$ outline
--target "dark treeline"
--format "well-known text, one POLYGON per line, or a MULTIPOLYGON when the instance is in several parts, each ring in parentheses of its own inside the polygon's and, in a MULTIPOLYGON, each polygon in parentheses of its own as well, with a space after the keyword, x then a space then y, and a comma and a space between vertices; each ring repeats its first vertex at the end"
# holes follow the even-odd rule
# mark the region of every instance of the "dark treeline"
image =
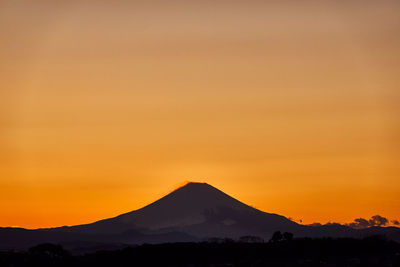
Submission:
POLYGON ((72 255, 59 245, 47 244, 39 245, 30 249, 26 252, 0 252, 0 266, 4 267, 33 266, 55 266, 59 267, 68 266, 186 266, 377 266, 381 267, 388 266, 400 266, 400 244, 392 241, 388 241, 378 237, 374 237, 363 239, 313 239, 307 238, 295 239, 289 238, 266 242, 251 242, 257 239, 245 238, 238 242, 230 240, 214 240, 214 242, 186 243, 169 243, 152 245, 148 244, 111 251, 102 251, 81 255, 72 255))

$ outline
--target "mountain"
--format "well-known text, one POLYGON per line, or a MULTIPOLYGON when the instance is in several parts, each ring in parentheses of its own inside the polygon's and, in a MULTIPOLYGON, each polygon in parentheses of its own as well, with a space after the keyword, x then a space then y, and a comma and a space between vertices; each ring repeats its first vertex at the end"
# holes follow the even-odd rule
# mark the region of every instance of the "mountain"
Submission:
POLYGON ((244 235, 255 234, 264 236, 269 235, 278 229, 291 230, 299 225, 282 216, 263 212, 249 206, 233 198, 219 190, 205 183, 189 183, 157 201, 141 209, 134 211, 109 219, 104 220, 91 224, 67 228, 65 230, 76 233, 107 234, 115 234, 134 229, 142 233, 151 234, 161 234, 169 232, 182 232, 200 239, 211 237, 225 237, 236 238, 244 235))
POLYGON ((268 240, 275 231, 285 231, 294 233, 297 237, 320 237, 324 236, 339 237, 362 237, 375 234, 386 235, 390 238, 400 241, 400 229, 393 227, 382 228, 378 227, 358 230, 342 225, 331 225, 316 227, 307 226, 298 224, 282 216, 261 211, 247 205, 233 198, 221 191, 205 183, 189 183, 153 203, 140 209, 108 219, 84 225, 46 229, 31 230, 12 228, 0 228, 0 248, 6 249, 15 248, 25 248, 39 243, 48 242, 71 244, 118 244, 123 243, 127 244, 199 241, 214 237, 223 238, 237 238, 248 235, 257 236, 268 240))

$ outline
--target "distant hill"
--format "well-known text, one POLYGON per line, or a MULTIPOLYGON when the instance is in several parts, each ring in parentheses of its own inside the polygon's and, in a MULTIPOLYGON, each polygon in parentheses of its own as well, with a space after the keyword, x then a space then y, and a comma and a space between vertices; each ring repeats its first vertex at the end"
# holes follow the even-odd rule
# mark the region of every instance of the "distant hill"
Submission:
POLYGON ((400 228, 392 227, 375 227, 364 229, 354 229, 347 226, 335 224, 315 227, 298 224, 280 215, 263 212, 247 205, 233 198, 221 191, 205 183, 189 183, 153 203, 140 209, 112 218, 99 221, 91 224, 47 229, 28 230, 19 228, 0 228, 0 249, 25 249, 36 244, 46 242, 84 244, 131 244, 177 242, 193 242, 215 237, 236 239, 242 236, 258 236, 267 241, 275 231, 290 232, 294 233, 295 237, 354 237, 359 238, 374 235, 382 235, 389 239, 400 241, 400 228))

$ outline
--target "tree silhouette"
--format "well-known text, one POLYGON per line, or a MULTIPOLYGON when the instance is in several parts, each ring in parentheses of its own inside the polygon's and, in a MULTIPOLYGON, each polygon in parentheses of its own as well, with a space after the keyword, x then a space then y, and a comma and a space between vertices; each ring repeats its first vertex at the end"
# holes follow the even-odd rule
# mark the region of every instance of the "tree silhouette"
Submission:
POLYGON ((293 233, 288 232, 284 232, 283 235, 283 239, 287 241, 289 241, 293 240, 293 235, 294 237, 293 233))
POLYGON ((274 232, 270 240, 272 242, 278 242, 282 240, 283 236, 281 232, 279 231, 275 231, 277 232, 274 232))
POLYGON ((40 244, 29 249, 29 253, 36 256, 46 256, 52 258, 62 258, 67 256, 70 254, 65 250, 64 250, 62 246, 49 243, 43 243, 45 244, 40 244))
POLYGON ((246 243, 263 243, 264 241, 261 237, 255 236, 243 236, 239 238, 239 242, 246 243))
MULTIPOLYGON (((226 242, 214 243, 207 242, 191 243, 180 243, 146 244, 138 246, 129 246, 115 250, 103 250, 75 255, 65 255, 65 251, 60 245, 44 244, 31 248, 28 252, 20 251, 0 251, 0 267, 7 267, 81 267, 94 266, 98 267, 141 266, 294 266, 321 266, 322 261, 327 266, 400 266, 399 252, 400 248, 400 243, 390 241, 378 236, 363 239, 341 238, 337 239, 331 238, 296 238, 289 242, 285 241, 293 235, 287 232, 283 233, 277 231, 269 243, 226 242)), ((244 239, 252 240, 255 236, 248 236, 244 239)))

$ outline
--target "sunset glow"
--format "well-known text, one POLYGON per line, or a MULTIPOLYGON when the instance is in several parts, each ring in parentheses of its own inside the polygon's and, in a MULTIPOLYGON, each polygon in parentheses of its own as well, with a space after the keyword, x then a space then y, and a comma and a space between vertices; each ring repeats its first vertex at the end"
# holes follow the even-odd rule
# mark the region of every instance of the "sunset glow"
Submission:
POLYGON ((23 1, 1 0, 0 8, 0 226, 35 228, 88 223, 138 209, 167 194, 187 181, 207 182, 243 202, 264 211, 283 215, 304 223, 349 222, 358 217, 368 218, 376 214, 400 220, 400 33, 400 1, 257 1, 193 1, 104 1, 23 1))

